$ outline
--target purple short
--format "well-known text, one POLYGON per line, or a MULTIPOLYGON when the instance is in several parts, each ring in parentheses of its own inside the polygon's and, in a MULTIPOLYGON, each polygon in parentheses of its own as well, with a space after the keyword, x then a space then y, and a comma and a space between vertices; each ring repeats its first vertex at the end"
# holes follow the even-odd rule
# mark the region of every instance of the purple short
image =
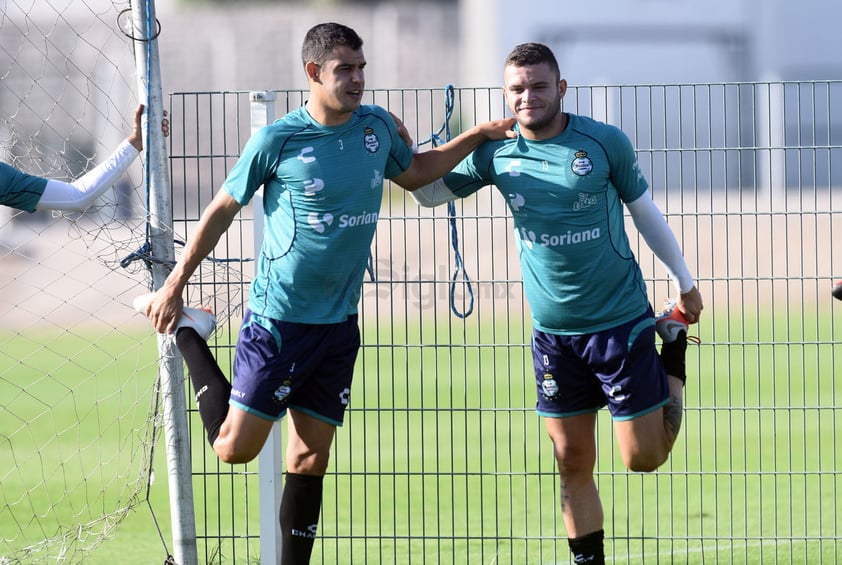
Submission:
POLYGON ((356 315, 351 316, 344 322, 333 324, 305 324, 284 322, 264 317, 247 310, 241 328, 236 349, 233 371, 234 375, 230 403, 243 410, 269 420, 278 420, 284 417, 288 407, 341 427, 349 400, 354 367, 360 344, 360 334, 356 315))
POLYGON ((667 403, 669 392, 667 377, 656 349, 655 338, 654 315, 651 309, 637 319, 611 329, 591 334, 577 335, 559 335, 533 330, 532 349, 538 397, 536 409, 539 415, 547 417, 562 417, 594 412, 607 404, 614 420, 631 420, 658 409, 667 403))

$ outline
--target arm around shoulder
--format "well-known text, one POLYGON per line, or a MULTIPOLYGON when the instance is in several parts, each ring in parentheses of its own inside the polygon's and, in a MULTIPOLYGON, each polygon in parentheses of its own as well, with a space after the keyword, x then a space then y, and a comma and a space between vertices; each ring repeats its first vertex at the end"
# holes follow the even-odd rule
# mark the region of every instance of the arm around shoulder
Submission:
POLYGON ((410 192, 410 194, 417 204, 423 207, 431 208, 457 199, 459 197, 451 191, 447 186, 444 180, 440 178, 422 187, 410 192))
POLYGON ((485 141, 517 137, 517 133, 512 128, 515 119, 509 118, 487 122, 469 129, 447 143, 441 146, 428 151, 416 154, 409 168, 392 180, 406 190, 413 191, 429 184, 447 174, 463 159, 485 141))

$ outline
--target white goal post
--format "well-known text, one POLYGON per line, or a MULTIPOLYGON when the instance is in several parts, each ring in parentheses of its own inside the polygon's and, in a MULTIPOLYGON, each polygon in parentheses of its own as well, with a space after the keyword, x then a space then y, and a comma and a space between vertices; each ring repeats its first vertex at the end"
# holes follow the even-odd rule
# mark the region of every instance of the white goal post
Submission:
MULTIPOLYGON (((146 39, 134 42, 139 95, 147 104, 146 134, 146 148, 148 159, 149 211, 148 234, 151 256, 158 260, 150 262, 153 290, 159 289, 164 283, 175 260, 173 229, 173 209, 165 138, 160 127, 150 127, 150 124, 160 124, 164 117, 162 91, 156 26, 157 22, 154 0, 135 2, 132 6, 134 36, 146 39)), ((178 565, 198 565, 192 479, 191 453, 187 421, 187 407, 183 361, 172 336, 158 335, 161 391, 163 399, 163 424, 165 436, 173 545, 173 557, 178 565)))

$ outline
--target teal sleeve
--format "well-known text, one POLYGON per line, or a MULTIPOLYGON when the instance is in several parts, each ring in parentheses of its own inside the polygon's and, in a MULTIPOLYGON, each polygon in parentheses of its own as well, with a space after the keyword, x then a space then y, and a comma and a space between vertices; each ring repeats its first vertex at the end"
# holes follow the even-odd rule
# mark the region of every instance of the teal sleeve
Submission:
POLYGON ((459 198, 465 198, 475 193, 492 182, 491 176, 487 172, 489 168, 490 164, 489 160, 483 157, 482 146, 470 154, 464 159, 450 172, 443 179, 447 187, 459 198))
POLYGON ((269 125, 262 128, 249 138, 238 160, 229 173, 223 185, 223 189, 240 204, 244 206, 248 204, 256 192, 266 182, 271 179, 277 166, 279 151, 277 147, 277 135, 269 125))
POLYGON ((609 154, 611 161, 611 180, 623 202, 633 202, 648 190, 648 184, 640 169, 634 149, 628 137, 618 128, 609 125, 610 136, 605 136, 609 143, 609 154))
POLYGON ((0 162, 0 204, 28 212, 34 212, 47 184, 47 179, 25 173, 5 163, 0 162))
POLYGON ((390 139, 390 149, 389 156, 384 171, 384 176, 390 179, 398 176, 405 171, 411 166, 413 158, 413 153, 412 149, 399 134, 393 118, 387 111, 379 107, 376 107, 376 113, 385 123, 389 133, 390 139))

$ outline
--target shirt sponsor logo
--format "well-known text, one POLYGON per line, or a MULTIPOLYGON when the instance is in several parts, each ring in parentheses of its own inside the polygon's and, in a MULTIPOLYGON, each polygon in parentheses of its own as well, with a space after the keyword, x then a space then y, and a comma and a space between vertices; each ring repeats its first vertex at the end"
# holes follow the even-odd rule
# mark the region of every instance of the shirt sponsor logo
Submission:
MULTIPOLYGON (((379 220, 379 212, 374 212, 370 213, 365 212, 355 215, 342 214, 338 219, 337 227, 341 229, 359 227, 374 224, 379 220)), ((332 214, 328 213, 321 216, 316 212, 308 214, 308 223, 314 231, 321 234, 325 232, 329 226, 333 225, 335 218, 332 214)))
POLYGON ((315 178, 304 181, 304 195, 309 197, 315 195, 320 191, 324 190, 325 184, 323 180, 318 178, 315 178))
POLYGON ((545 247, 561 247, 580 244, 601 238, 601 231, 599 227, 588 230, 574 232, 569 230, 565 233, 559 234, 536 234, 532 231, 528 231, 520 227, 520 237, 526 247, 532 249, 536 244, 545 247))
POLYGON ((519 159, 512 159, 506 166, 503 170, 513 177, 521 175, 520 169, 522 165, 522 161, 519 159))
POLYGON ((302 149, 297 157, 302 163, 308 164, 316 161, 316 158, 311 156, 305 156, 309 153, 313 153, 314 149, 311 145, 310 147, 306 147, 302 149))
POLYGON ((364 212, 362 214, 356 215, 340 215, 338 227, 343 228, 363 226, 364 225, 376 224, 379 218, 379 212, 370 213, 364 212))
POLYGON ((525 200, 524 196, 518 193, 509 194, 509 205, 513 212, 518 212, 521 207, 525 204, 525 200))
POLYGON ((582 210, 588 208, 597 204, 599 200, 598 196, 585 193, 579 193, 577 201, 573 204, 573 210, 582 210))
POLYGON ((328 213, 320 217, 318 213, 310 213, 308 217, 308 222, 311 227, 318 233, 324 233, 327 227, 328 226, 332 225, 334 218, 332 214, 328 213))

